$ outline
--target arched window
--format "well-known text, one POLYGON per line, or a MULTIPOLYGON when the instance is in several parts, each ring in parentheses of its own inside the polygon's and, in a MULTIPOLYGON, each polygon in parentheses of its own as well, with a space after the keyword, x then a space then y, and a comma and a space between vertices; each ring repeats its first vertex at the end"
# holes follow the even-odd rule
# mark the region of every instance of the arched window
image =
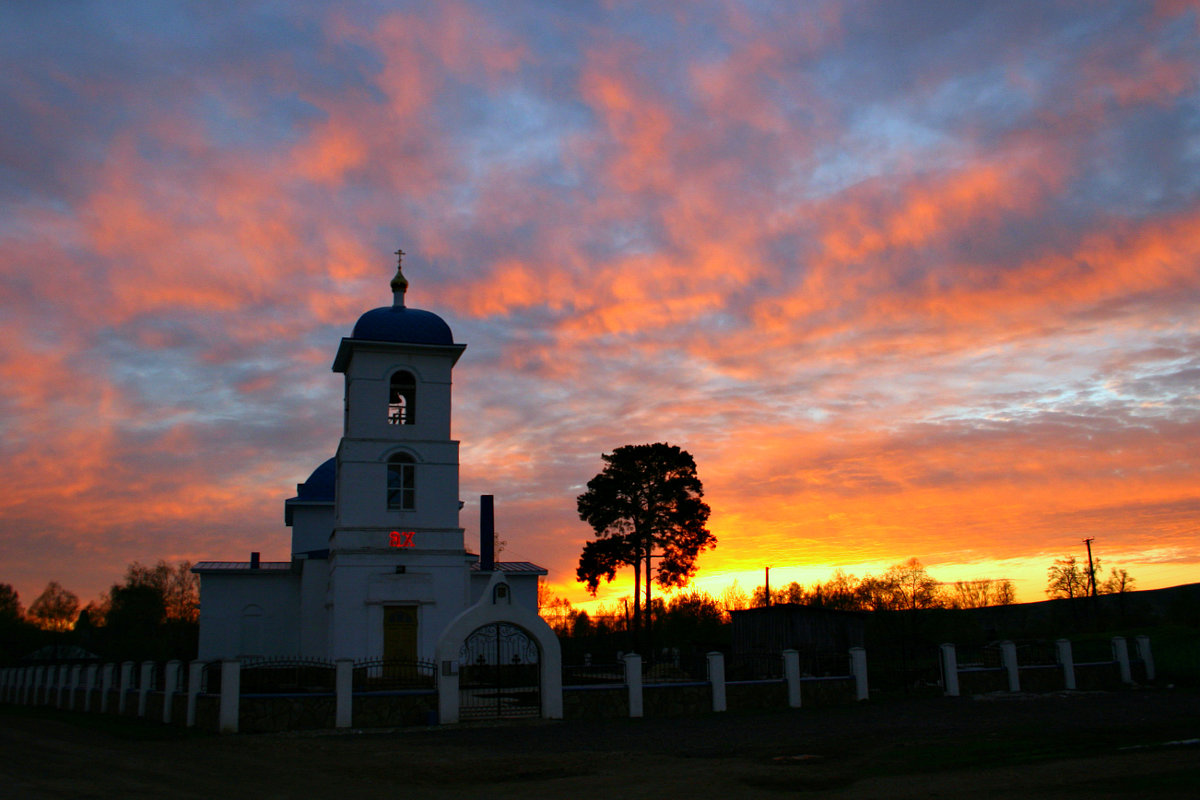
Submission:
POLYGON ((412 456, 402 453, 391 456, 388 462, 387 505, 388 509, 411 510, 415 509, 415 462, 412 456))
POLYGON ((414 423, 416 381, 413 375, 407 371, 397 371, 391 378, 389 393, 388 414, 388 423, 398 425, 410 425, 414 423))

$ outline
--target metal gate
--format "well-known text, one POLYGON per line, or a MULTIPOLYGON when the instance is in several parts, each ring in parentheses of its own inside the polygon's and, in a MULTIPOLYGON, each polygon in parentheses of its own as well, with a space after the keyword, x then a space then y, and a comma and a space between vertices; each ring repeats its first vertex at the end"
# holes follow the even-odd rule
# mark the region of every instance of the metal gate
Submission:
POLYGON ((460 651, 459 662, 460 720, 480 719, 541 717, 539 647, 532 637, 519 627, 506 623, 491 623, 477 629, 467 637, 460 651))

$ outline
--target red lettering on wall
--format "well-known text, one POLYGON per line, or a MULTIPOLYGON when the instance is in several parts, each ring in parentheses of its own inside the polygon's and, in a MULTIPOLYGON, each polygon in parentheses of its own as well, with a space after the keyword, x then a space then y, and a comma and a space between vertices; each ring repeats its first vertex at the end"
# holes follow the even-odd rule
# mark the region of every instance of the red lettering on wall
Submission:
POLYGON ((396 548, 400 548, 415 547, 413 539, 415 533, 411 531, 392 531, 390 535, 390 546, 396 548))

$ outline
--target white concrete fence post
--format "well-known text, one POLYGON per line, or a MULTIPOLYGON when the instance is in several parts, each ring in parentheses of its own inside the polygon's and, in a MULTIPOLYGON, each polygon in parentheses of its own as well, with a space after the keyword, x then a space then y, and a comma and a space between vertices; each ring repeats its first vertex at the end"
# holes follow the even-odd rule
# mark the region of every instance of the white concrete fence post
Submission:
POLYGON ((116 666, 114 663, 106 663, 101 667, 100 704, 100 713, 106 713, 109 709, 111 691, 114 683, 114 677, 116 666))
POLYGON ((1116 636, 1111 639, 1114 661, 1117 663, 1121 682, 1125 684, 1133 684, 1127 643, 1124 637, 1116 636))
POLYGON ((138 692, 137 715, 144 718, 146 715, 148 694, 152 683, 155 664, 149 660, 141 663, 138 687, 138 692))
POLYGON ((124 714, 127 701, 127 695, 130 690, 133 672, 134 662, 130 661, 121 662, 120 669, 119 685, 117 703, 117 714, 124 714))
POLYGON ((631 653, 624 656, 625 672, 625 680, 628 690, 629 716, 635 718, 643 717, 642 666, 642 660, 640 655, 631 653))
POLYGON ((83 665, 75 665, 71 668, 68 689, 67 708, 70 710, 75 710, 77 701, 77 697, 82 684, 83 665))
POLYGON ((336 694, 336 712, 335 727, 340 728, 348 728, 352 727, 353 711, 353 659, 337 659, 336 664, 335 682, 336 694))
POLYGON ((162 720, 164 724, 169 724, 172 720, 174 701, 174 696, 178 690, 180 673, 182 664, 180 660, 172 660, 167 662, 164 672, 163 699, 163 709, 162 720))
POLYGON ((724 655, 717 650, 707 653, 708 678, 711 685, 712 697, 712 711, 717 712, 723 712, 727 710, 726 695, 726 687, 724 663, 724 655))
POLYGON ((952 643, 944 643, 940 646, 941 654, 941 663, 943 675, 944 695, 952 697, 960 697, 959 679, 956 652, 956 646, 952 643))
POLYGON ((1006 640, 1000 643, 1002 665, 1007 674, 1008 691, 1013 692, 1020 692, 1020 684, 1019 667, 1016 646, 1014 642, 1006 640))
POLYGON ((38 680, 37 682, 38 690, 35 694, 35 705, 50 705, 50 699, 51 689, 53 682, 53 668, 48 666, 39 667, 38 680))
POLYGON ((861 647, 853 647, 849 649, 851 665, 851 672, 855 682, 857 700, 868 700, 869 694, 866 650, 861 647))
POLYGON ((207 662, 197 659, 190 661, 188 670, 186 727, 194 727, 196 723, 196 716, 197 698, 200 693, 203 676, 203 670, 207 662))
POLYGON ((1071 642, 1067 639, 1057 639, 1056 645, 1057 658, 1062 670, 1064 687, 1066 690, 1073 691, 1076 689, 1076 680, 1074 667, 1072 647, 1071 642))
POLYGON ((789 708, 800 708, 802 702, 799 657, 799 652, 794 649, 787 649, 782 652, 784 674, 786 680, 789 708))
POLYGON ((56 693, 56 699, 55 706, 60 709, 65 707, 65 699, 66 689, 69 682, 69 676, 71 667, 67 665, 60 665, 57 670, 55 687, 56 693))
POLYGON ((222 660, 221 665, 221 692, 220 696, 218 725, 220 733, 237 733, 239 724, 240 700, 240 660, 222 660))
POLYGON ((100 665, 96 664, 91 664, 87 669, 84 694, 84 702, 83 711, 88 712, 93 711, 94 704, 94 694, 98 684, 98 680, 100 665))
POLYGON ((1154 661, 1149 637, 1145 635, 1140 635, 1135 638, 1137 652, 1139 657, 1143 662, 1145 670, 1145 675, 1147 682, 1154 682, 1156 674, 1154 661))

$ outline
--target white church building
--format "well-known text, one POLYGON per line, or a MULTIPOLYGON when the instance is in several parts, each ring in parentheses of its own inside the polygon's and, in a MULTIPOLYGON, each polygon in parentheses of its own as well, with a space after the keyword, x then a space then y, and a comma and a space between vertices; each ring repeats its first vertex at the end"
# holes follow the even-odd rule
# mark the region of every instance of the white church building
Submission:
POLYGON ((291 529, 291 560, 282 562, 263 561, 253 552, 250 561, 204 561, 193 567, 201 580, 199 658, 206 659, 302 658, 438 662, 444 674, 457 673, 456 661, 468 660, 463 641, 482 626, 504 622, 518 627, 543 650, 542 660, 557 663, 558 640, 537 614, 537 581, 547 570, 529 562, 495 562, 492 496, 481 497, 480 554, 468 551, 459 522, 459 443, 451 438, 451 371, 467 346, 455 343, 449 326, 437 314, 405 306, 408 284, 399 265, 392 281, 393 304, 366 312, 340 344, 331 368, 344 376, 344 429, 335 455, 317 467, 284 505, 284 521, 291 529))

